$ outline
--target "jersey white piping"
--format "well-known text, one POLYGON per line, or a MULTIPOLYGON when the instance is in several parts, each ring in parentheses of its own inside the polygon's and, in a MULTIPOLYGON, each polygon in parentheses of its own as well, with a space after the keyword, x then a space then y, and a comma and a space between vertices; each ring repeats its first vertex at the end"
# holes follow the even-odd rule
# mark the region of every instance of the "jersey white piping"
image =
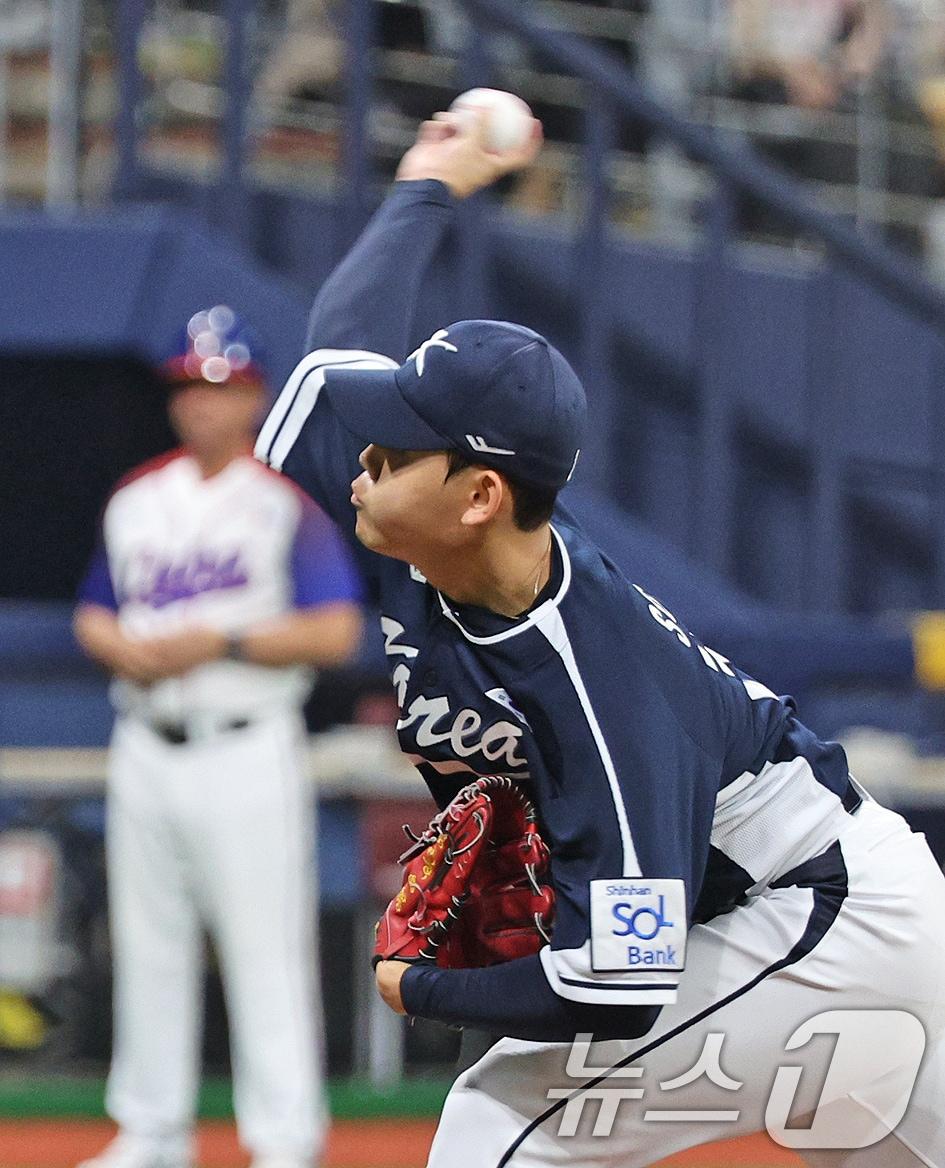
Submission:
POLYGON ((563 540, 554 527, 550 525, 553 536, 558 545, 562 559, 563 575, 562 582, 556 595, 528 614, 526 619, 512 628, 489 636, 475 636, 467 631, 449 607, 441 592, 437 593, 444 616, 452 622, 469 642, 480 645, 495 644, 532 628, 538 629, 559 655, 575 690, 592 733, 610 787, 620 832, 623 856, 622 876, 642 876, 638 862, 613 762, 579 671, 558 607, 568 590, 572 576, 570 558, 563 540))
POLYGON ((563 540, 553 525, 549 525, 560 551, 563 569, 561 584, 556 594, 528 614, 526 619, 512 627, 499 633, 486 636, 478 636, 471 633, 465 628, 451 609, 443 595, 437 589, 437 594, 443 615, 453 623, 470 643, 481 645, 494 644, 510 638, 538 625, 550 611, 554 611, 567 592, 571 581, 571 570, 570 559, 563 540))
POLYGON ((324 382, 324 370, 331 368, 396 369, 398 364, 383 355, 367 351, 323 349, 310 353, 302 359, 293 371, 261 430, 255 446, 255 457, 281 472, 284 461, 291 451, 315 405, 324 382))
POLYGON ((668 975, 635 976, 625 981, 611 974, 603 977, 590 969, 590 945, 587 941, 581 948, 567 950, 553 950, 549 945, 540 950, 539 956, 545 976, 552 990, 559 996, 568 1000, 594 1004, 621 1005, 645 1004, 650 1005, 674 1004, 677 1000, 679 980, 678 976, 668 975))
POLYGON ((612 758, 579 670, 563 620, 557 608, 549 606, 547 611, 536 625, 558 654, 575 691, 592 734, 610 789, 620 833, 623 856, 622 875, 631 877, 642 876, 632 837, 626 811, 612 758))

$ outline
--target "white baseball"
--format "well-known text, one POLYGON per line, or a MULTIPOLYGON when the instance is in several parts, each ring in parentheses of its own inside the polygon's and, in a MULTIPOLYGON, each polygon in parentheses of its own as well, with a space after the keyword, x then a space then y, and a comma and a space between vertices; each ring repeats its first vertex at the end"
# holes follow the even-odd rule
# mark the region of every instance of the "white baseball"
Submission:
POLYGON ((519 149, 527 144, 532 133, 533 115, 529 106, 519 97, 509 92, 487 88, 474 88, 463 93, 454 100, 450 107, 450 112, 468 116, 482 109, 488 110, 485 141, 488 149, 497 153, 502 153, 519 149))

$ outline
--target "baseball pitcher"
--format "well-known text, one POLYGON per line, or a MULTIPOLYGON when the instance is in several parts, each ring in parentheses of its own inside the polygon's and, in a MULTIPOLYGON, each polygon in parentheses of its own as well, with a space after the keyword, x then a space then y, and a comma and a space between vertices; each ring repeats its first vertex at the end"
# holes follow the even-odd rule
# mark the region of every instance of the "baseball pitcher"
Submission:
POLYGON ((766 1127, 816 1165, 945 1165, 945 882, 922 837, 857 787, 839 745, 821 741, 799 720, 795 706, 696 638, 645 587, 628 581, 574 523, 559 496, 579 461, 587 411, 583 387, 566 360, 545 338, 518 324, 479 320, 446 323, 420 344, 410 331, 416 297, 459 200, 534 158, 541 131, 518 153, 495 155, 484 149, 482 131, 442 115, 425 125, 399 167, 397 187, 315 299, 309 348, 262 429, 256 455, 300 484, 370 553, 385 646, 400 713, 396 732, 443 809, 406 858, 406 881, 378 929, 377 988, 391 1009, 501 1036, 451 1088, 430 1156, 430 1168, 572 1165, 638 1168, 688 1146, 766 1127), (475 776, 500 776, 528 793, 550 858, 550 877, 539 860, 524 866, 530 905, 555 905, 534 920, 549 937, 504 960, 465 960, 478 948, 448 943, 468 912, 498 885, 478 876, 481 855, 507 854, 507 839, 529 852, 528 813, 489 852, 491 824, 507 815, 498 788, 475 776))

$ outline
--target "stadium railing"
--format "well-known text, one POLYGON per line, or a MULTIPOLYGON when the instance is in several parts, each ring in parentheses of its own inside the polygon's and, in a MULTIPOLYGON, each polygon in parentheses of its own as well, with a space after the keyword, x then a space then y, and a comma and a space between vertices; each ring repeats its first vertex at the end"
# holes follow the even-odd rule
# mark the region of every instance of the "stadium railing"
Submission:
MULTIPOLYGON (((698 442, 702 489, 697 492, 705 562, 727 573, 737 501, 730 457, 737 423, 735 403, 727 393, 726 378, 711 372, 725 369, 711 305, 721 291, 720 273, 735 242, 735 201, 742 193, 755 198, 824 246, 827 260, 820 278, 830 296, 833 268, 849 271, 871 284, 914 317, 928 321, 945 340, 945 295, 918 268, 878 239, 872 239, 817 206, 800 183, 766 163, 746 142, 732 142, 688 121, 652 97, 622 62, 580 39, 539 22, 527 5, 512 5, 496 0, 464 0, 464 6, 487 24, 512 32, 559 66, 583 79, 588 93, 586 176, 589 190, 582 245, 592 264, 606 246, 607 145, 613 141, 618 116, 635 118, 657 134, 674 142, 689 156, 710 166, 718 185, 708 212, 704 250, 700 347, 705 383, 702 387, 698 442)), ((846 530, 843 523, 845 466, 837 459, 837 444, 831 439, 844 420, 824 402, 824 443, 815 458, 811 564, 817 565, 819 592, 826 608, 838 605, 846 530)), ((581 321, 585 372, 597 345, 595 296, 603 293, 602 284, 590 281, 581 321)), ((940 524, 934 551, 941 594, 945 594, 945 524, 940 524)), ((937 514, 945 517, 945 480, 936 483, 937 514)))
MULTIPOLYGON (((694 550, 705 563, 731 577, 739 504, 735 457, 740 405, 726 375, 725 341, 719 324, 724 308, 724 280, 737 240, 737 201, 746 194, 773 210, 825 253, 825 260, 812 275, 823 349, 814 381, 806 492, 810 518, 801 555, 809 566, 807 604, 828 610, 843 607, 851 530, 847 518, 854 465, 844 448, 845 410, 852 406, 833 397, 826 349, 841 326, 843 280, 852 279, 874 289, 911 320, 930 327, 936 339, 927 377, 933 382, 945 367, 941 341, 945 314, 945 296, 906 258, 819 208, 800 185, 764 162, 749 146, 695 124, 652 97, 620 60, 573 34, 544 24, 536 7, 490 0, 461 0, 473 24, 460 69, 465 84, 488 83, 492 76, 487 30, 502 29, 585 86, 586 106, 583 162, 586 193, 577 246, 582 270, 600 271, 610 248, 608 159, 620 122, 631 118, 711 169, 717 188, 706 204, 695 309, 698 395, 695 450, 696 486, 692 493, 694 550)), ((340 188, 335 198, 339 242, 352 237, 364 220, 373 200, 370 127, 375 81, 371 64, 376 41, 376 6, 368 0, 351 0, 344 6, 345 72, 340 188)), ((229 26, 224 65, 226 100, 222 114, 216 215, 239 235, 251 215, 252 186, 247 164, 251 144, 248 24, 254 8, 251 0, 225 0, 222 9, 229 26)), ((137 49, 148 8, 146 0, 122 0, 117 30, 120 84, 116 192, 131 197, 142 190, 142 77, 137 49)), ((609 316, 605 299, 612 291, 605 280, 588 280, 578 305, 576 359, 584 378, 602 388, 595 462, 614 463, 609 434, 621 401, 613 362, 600 336, 609 316)), ((934 457, 923 487, 932 513, 930 554, 935 596, 945 595, 945 477, 936 469, 944 460, 934 457)), ((486 279, 482 249, 462 247, 465 285, 482 288, 486 279)), ((476 237, 479 208, 467 209, 464 230, 467 241, 476 237)))

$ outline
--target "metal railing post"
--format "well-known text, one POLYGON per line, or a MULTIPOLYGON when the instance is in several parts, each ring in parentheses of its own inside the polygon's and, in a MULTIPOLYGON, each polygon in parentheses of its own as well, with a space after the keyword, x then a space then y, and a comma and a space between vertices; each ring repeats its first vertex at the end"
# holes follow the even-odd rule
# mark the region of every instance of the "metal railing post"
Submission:
POLYGON ((614 116, 610 105, 588 89, 586 93, 585 131, 586 135, 584 156, 586 200, 583 217, 573 254, 574 266, 571 276, 571 288, 577 311, 579 371, 589 397, 590 421, 585 447, 580 459, 582 476, 603 492, 616 493, 618 485, 614 480, 618 414, 615 386, 613 380, 612 319, 607 242, 606 235, 611 196, 607 164, 615 138, 614 116))
POLYGON ((929 433, 935 436, 930 444, 933 462, 929 486, 929 492, 932 504, 933 544, 934 563, 933 572, 933 594, 930 598, 930 607, 945 608, 945 337, 937 337, 931 355, 929 376, 933 389, 929 396, 929 433))
POLYGON ((812 459, 809 493, 810 520, 806 557, 806 594, 802 599, 806 608, 827 612, 840 611, 843 605, 847 558, 844 534, 844 486, 846 479, 842 444, 843 421, 847 405, 847 388, 837 369, 836 346, 839 318, 840 279, 835 264, 828 262, 821 274, 813 280, 809 325, 811 341, 806 417, 808 422, 808 446, 812 459))
POLYGON ((730 575, 732 526, 738 458, 732 384, 725 357, 727 253, 734 227, 734 192, 724 179, 719 178, 718 187, 710 203, 696 302, 695 342, 699 387, 696 453, 696 469, 692 482, 696 492, 692 512, 695 528, 689 536, 702 561, 720 573, 730 575))
POLYGON ((856 112, 856 218, 858 227, 862 229, 869 227, 875 215, 874 198, 884 197, 887 189, 889 143, 884 120, 880 94, 870 78, 866 78, 857 85, 855 93, 856 112))
POLYGON ((251 94, 248 27, 255 8, 252 0, 225 0, 224 11, 227 29, 227 43, 224 64, 224 90, 226 98, 221 129, 222 160, 221 175, 221 209, 227 228, 233 236, 245 242, 250 229, 250 190, 246 173, 248 113, 251 94))
POLYGON ((81 110, 82 92, 81 79, 84 5, 82 0, 54 0, 51 12, 50 47, 50 102, 46 183, 46 206, 59 208, 73 206, 78 201, 81 133, 81 110))
POLYGON ((339 200, 340 222, 336 238, 336 255, 340 257, 359 233, 369 213, 372 172, 369 122, 373 98, 373 61, 376 39, 376 20, 371 0, 346 0, 344 16, 345 48, 344 69, 345 89, 339 200))
POLYGON ((8 174, 9 102, 8 104, 9 70, 8 48, 0 41, 0 201, 5 201, 9 193, 7 189, 8 174))
POLYGON ((118 79, 117 110, 115 125, 116 147, 116 169, 114 183, 115 198, 132 198, 138 191, 139 175, 140 108, 143 84, 138 58, 138 48, 146 11, 146 0, 119 0, 116 31, 116 50, 118 79))
MULTIPOLYGON (((465 319, 475 319, 489 313, 490 298, 488 289, 492 258, 490 225, 485 212, 492 199, 490 192, 482 191, 464 200, 459 206, 457 220, 458 265, 460 276, 457 285, 459 292, 458 314, 465 319)), ((490 84, 492 67, 490 57, 486 44, 488 29, 477 28, 469 23, 461 63, 461 91, 490 84)))

